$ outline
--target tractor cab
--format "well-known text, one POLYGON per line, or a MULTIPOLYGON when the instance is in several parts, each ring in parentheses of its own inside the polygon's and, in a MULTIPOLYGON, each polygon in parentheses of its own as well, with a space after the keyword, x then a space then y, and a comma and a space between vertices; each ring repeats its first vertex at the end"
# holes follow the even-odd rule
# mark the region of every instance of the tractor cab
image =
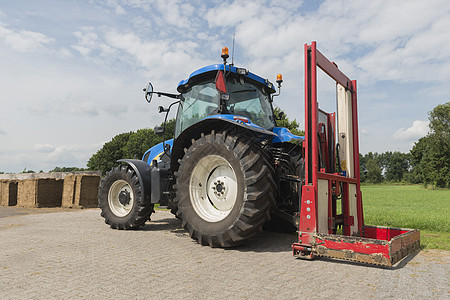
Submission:
POLYGON ((177 116, 175 139, 182 132, 192 125, 208 117, 215 116, 233 121, 256 125, 269 131, 276 126, 273 112, 271 94, 275 93, 272 83, 242 68, 238 68, 230 65, 215 64, 202 68, 192 73, 189 78, 180 82, 177 88, 181 95, 177 116))

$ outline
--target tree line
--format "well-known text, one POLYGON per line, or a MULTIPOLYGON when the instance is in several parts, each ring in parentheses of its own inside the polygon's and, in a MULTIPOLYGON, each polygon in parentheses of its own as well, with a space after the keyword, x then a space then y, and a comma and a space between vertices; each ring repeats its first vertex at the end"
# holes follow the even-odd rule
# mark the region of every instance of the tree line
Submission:
POLYGON ((409 153, 391 152, 386 152, 381 154, 369 152, 367 155, 360 155, 360 165, 361 181, 371 183, 396 182, 420 183, 437 187, 450 187, 450 101, 434 108, 429 114, 429 133, 417 141, 409 153))

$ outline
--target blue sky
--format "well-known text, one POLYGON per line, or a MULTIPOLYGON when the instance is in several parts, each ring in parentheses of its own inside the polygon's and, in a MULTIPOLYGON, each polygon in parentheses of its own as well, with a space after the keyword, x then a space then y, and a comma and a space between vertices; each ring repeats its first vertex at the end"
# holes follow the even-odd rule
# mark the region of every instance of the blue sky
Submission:
MULTIPOLYGON (((164 116, 157 113, 157 106, 169 103, 169 99, 157 98, 149 105, 144 100, 142 89, 149 80, 157 90, 176 92, 177 83, 199 67, 221 62, 220 51, 224 45, 231 49, 233 32, 236 36, 234 59, 235 65, 245 67, 275 83, 277 73, 282 73, 284 79, 282 94, 275 102, 292 119, 297 119, 303 128, 304 115, 303 48, 305 43, 316 41, 321 52, 338 64, 341 70, 358 83, 360 138, 360 152, 409 151, 416 140, 428 133, 427 113, 438 105, 449 101, 450 83, 450 2, 446 0, 412 1, 288 1, 194 1, 154 0, 60 1, 24 1, 0 1, 0 172, 18 172, 27 169, 48 171, 56 166, 85 166, 89 157, 116 134, 147 127, 152 128, 163 121, 164 116)), ((325 110, 334 109, 334 84, 320 74, 319 79, 319 100, 325 110)))

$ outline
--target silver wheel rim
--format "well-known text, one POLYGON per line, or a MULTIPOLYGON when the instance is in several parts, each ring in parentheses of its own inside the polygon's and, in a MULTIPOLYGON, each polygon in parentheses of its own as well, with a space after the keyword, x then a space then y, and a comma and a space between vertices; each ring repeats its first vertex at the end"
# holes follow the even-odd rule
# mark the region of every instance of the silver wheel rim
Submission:
POLYGON ((228 216, 236 203, 238 186, 235 172, 227 160, 220 156, 216 155, 209 155, 199 160, 192 172, 190 180, 189 189, 191 203, 196 213, 204 220, 210 222, 217 222, 222 220, 228 216))
POLYGON ((132 189, 130 185, 126 181, 122 180, 116 180, 112 185, 109 190, 108 197, 108 203, 111 210, 114 214, 119 217, 123 217, 127 215, 131 210, 133 206, 134 200, 134 194, 132 189), (120 193, 125 193, 129 195, 129 201, 125 204, 120 202, 120 193))

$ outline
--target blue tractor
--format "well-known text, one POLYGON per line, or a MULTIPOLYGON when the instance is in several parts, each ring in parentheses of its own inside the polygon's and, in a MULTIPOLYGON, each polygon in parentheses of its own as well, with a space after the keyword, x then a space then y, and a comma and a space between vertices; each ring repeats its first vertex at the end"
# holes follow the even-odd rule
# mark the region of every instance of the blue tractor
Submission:
MULTIPOLYGON (((201 244, 213 247, 230 247, 241 243, 261 231, 264 226, 277 230, 296 230, 298 226, 298 216, 303 178, 302 137, 292 134, 288 129, 276 126, 280 116, 275 116, 272 104, 274 97, 278 95, 273 84, 267 80, 244 69, 227 63, 228 49, 224 48, 222 52, 223 63, 207 66, 196 71, 177 85, 178 94, 155 92, 151 84, 144 89, 146 98, 149 103, 153 94, 170 97, 176 100, 167 109, 159 107, 160 112, 168 112, 173 105, 178 105, 174 137, 149 149, 141 160, 131 159, 120 160, 120 165, 109 172, 101 182, 99 189, 99 205, 106 223, 115 229, 133 229, 144 225, 154 211, 154 204, 168 207, 182 222, 182 226, 189 232, 190 236, 201 244)), ((282 78, 278 75, 277 82, 280 90, 282 78)))

